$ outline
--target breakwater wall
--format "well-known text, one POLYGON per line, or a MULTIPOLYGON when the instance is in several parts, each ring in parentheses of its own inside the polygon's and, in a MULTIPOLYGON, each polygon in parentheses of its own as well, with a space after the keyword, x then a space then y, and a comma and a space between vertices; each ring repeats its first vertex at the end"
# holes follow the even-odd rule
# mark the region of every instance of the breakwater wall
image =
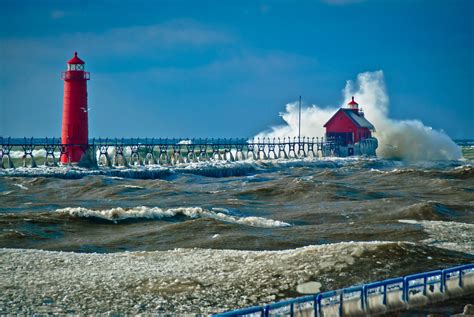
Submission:
MULTIPOLYGON (((125 139, 95 139, 89 140, 89 144, 63 144, 59 138, 10 138, 0 137, 0 156, 2 168, 13 168, 18 165, 33 167, 40 165, 56 166, 63 156, 67 157, 69 147, 81 147, 85 153, 80 165, 89 166, 129 166, 158 164, 163 165, 172 165, 199 161, 220 160, 236 161, 250 159, 274 159, 341 156, 347 156, 348 153, 374 155, 377 144, 376 139, 367 139, 349 147, 354 148, 349 152, 347 144, 335 139, 299 137, 251 139, 204 138, 200 139, 137 138, 125 139)), ((70 161, 68 157, 66 161, 70 161)))
POLYGON ((215 315, 222 317, 253 316, 321 316, 328 317, 376 315, 406 310, 411 308, 423 306, 474 293, 474 263, 460 266, 417 274, 341 289, 292 299, 265 305, 245 308, 215 315))

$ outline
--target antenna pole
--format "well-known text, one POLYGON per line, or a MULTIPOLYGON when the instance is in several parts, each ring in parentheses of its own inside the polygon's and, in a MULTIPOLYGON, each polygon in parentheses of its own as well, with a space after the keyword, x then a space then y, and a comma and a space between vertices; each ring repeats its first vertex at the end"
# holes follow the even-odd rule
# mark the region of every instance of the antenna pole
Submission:
POLYGON ((300 142, 301 130, 301 95, 299 98, 299 113, 298 130, 298 139, 300 142))

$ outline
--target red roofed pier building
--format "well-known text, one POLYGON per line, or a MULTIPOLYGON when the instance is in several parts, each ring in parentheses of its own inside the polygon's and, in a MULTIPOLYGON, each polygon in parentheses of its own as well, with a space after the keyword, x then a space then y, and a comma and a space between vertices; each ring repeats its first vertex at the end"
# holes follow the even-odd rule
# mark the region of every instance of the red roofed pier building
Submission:
POLYGON ((325 124, 327 141, 331 144, 330 149, 339 153, 333 153, 339 156, 364 155, 374 156, 378 144, 377 140, 372 135, 376 128, 366 119, 362 110, 352 96, 352 100, 348 103, 346 108, 340 108, 325 124))

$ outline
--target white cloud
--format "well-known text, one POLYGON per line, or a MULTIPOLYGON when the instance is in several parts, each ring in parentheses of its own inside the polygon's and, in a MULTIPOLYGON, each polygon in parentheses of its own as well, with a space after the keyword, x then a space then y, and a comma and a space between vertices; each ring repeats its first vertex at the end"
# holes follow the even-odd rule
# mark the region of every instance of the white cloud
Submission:
MULTIPOLYGON (((179 49, 199 49, 213 46, 230 44, 236 41, 233 35, 224 31, 214 29, 193 20, 186 20, 175 20, 159 24, 150 25, 115 28, 99 33, 84 32, 72 33, 64 33, 58 36, 51 36, 39 38, 18 38, 2 39, 2 50, 0 54, 4 61, 23 59, 30 60, 35 57, 39 59, 63 57, 65 51, 72 52, 86 52, 88 56, 147 54, 151 55, 161 51, 179 49)), ((58 18, 64 13, 59 11, 51 14, 58 18)))
MULTIPOLYGON (((145 26, 139 26, 119 28, 113 29, 102 34, 94 35, 84 34, 91 39, 104 40, 114 43, 128 44, 135 46, 143 44, 151 46, 165 45, 163 46, 185 45, 194 46, 216 44, 229 43, 235 41, 232 36, 222 31, 218 31, 191 20, 175 20, 167 23, 145 26)), ((77 35, 82 37, 82 34, 77 35)))
POLYGON ((145 77, 149 80, 153 80, 159 83, 176 83, 183 79, 188 79, 200 82, 204 81, 209 82, 225 80, 229 82, 229 78, 235 78, 233 84, 238 86, 243 85, 247 82, 254 84, 256 80, 261 81, 259 86, 264 86, 266 82, 273 82, 276 80, 282 80, 286 82, 293 80, 292 76, 302 70, 313 69, 319 65, 318 61, 314 58, 296 54, 292 54, 279 51, 244 51, 227 58, 219 58, 207 64, 194 67, 151 67, 146 70, 141 70, 133 73, 128 72, 122 76, 133 76, 137 78, 141 78, 145 77))

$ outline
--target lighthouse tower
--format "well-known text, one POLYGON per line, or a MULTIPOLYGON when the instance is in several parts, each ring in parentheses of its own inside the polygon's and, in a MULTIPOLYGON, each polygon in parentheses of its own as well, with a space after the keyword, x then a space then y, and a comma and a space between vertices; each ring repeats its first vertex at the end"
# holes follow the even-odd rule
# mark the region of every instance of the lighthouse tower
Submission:
POLYGON ((84 62, 77 55, 76 51, 73 57, 67 63, 67 71, 61 73, 61 77, 64 82, 64 88, 63 111, 62 124, 61 143, 66 145, 65 153, 61 157, 61 163, 78 163, 87 149, 88 141, 88 114, 87 91, 87 81, 90 77, 89 72, 84 72, 84 62))

